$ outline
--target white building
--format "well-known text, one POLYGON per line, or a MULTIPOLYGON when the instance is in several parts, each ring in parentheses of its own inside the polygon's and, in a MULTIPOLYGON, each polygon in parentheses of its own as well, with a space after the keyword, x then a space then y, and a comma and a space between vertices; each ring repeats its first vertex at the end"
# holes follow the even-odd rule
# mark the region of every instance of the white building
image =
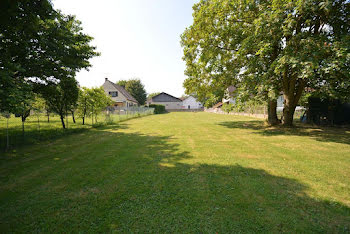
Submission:
POLYGON ((163 92, 147 100, 147 104, 151 104, 164 105, 166 110, 173 110, 182 109, 182 100, 171 95, 163 92))
POLYGON ((236 104, 236 100, 234 99, 237 99, 233 96, 235 96, 234 93, 235 92, 237 88, 234 86, 232 85, 228 87, 225 91, 224 98, 223 96, 222 103, 230 104, 234 104, 232 105, 236 104))
POLYGON ((182 108, 185 109, 199 109, 203 108, 203 105, 192 96, 190 96, 186 98, 182 101, 182 108))

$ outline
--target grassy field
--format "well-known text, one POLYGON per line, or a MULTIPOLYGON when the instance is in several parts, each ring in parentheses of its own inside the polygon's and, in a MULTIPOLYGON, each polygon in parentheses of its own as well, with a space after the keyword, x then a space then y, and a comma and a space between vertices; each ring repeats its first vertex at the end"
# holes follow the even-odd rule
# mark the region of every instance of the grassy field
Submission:
POLYGON ((144 233, 181 232, 185 233, 266 232, 303 232, 350 233, 350 129, 303 128, 287 129, 265 127, 262 121, 253 118, 205 113, 171 113, 160 115, 154 115, 126 121, 119 124, 103 126, 42 143, 30 145, 0 156, 0 232, 140 232, 144 233))
POLYGON ((24 130, 23 132, 21 118, 13 115, 9 118, 8 123, 6 118, 0 115, 0 152, 5 150, 7 143, 7 123, 8 125, 9 144, 10 148, 15 150, 19 147, 25 146, 42 142, 44 140, 50 140, 59 138, 79 132, 82 132, 92 127, 98 127, 110 123, 117 123, 129 119, 150 114, 146 112, 138 114, 137 113, 121 115, 115 114, 107 115, 102 113, 97 116, 97 122, 90 117, 86 117, 84 126, 82 123, 82 118, 76 117, 76 123, 74 123, 70 114, 68 117, 68 122, 66 118, 65 121, 66 129, 63 129, 61 121, 58 115, 50 115, 49 120, 47 116, 43 114, 37 115, 32 115, 27 118, 24 124, 24 130))

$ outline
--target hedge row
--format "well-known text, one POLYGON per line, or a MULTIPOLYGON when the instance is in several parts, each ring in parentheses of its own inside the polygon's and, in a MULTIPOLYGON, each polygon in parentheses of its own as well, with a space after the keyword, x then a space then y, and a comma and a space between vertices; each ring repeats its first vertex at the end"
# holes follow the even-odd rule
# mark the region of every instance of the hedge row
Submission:
POLYGON ((150 108, 154 108, 155 110, 154 109, 154 114, 159 114, 166 113, 165 107, 164 105, 150 104, 149 106, 150 108))

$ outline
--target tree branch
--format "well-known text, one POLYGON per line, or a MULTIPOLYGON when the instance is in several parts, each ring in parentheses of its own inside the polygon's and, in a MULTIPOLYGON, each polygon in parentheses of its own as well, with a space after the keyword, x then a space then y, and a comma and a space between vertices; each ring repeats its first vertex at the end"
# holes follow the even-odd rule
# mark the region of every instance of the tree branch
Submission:
POLYGON ((216 45, 214 46, 222 50, 231 51, 239 51, 236 49, 232 49, 224 47, 223 47, 216 45))

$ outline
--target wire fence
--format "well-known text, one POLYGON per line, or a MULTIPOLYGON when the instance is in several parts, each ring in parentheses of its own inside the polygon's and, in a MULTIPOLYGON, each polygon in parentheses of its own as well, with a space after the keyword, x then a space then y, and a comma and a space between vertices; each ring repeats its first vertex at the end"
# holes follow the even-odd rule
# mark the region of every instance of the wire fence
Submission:
MULTIPOLYGON (((250 106, 252 107, 248 107, 243 111, 232 110, 230 111, 226 111, 221 108, 209 108, 205 109, 206 112, 210 112, 215 113, 222 114, 237 115, 254 117, 258 118, 267 119, 268 112, 266 106, 250 106)), ((294 113, 294 119, 297 120, 304 114, 305 110, 305 108, 301 107, 297 107, 294 113)), ((277 110, 277 115, 279 119, 281 119, 283 114, 283 107, 278 107, 277 110)))
POLYGON ((73 121, 73 116, 70 114, 64 118, 66 129, 63 129, 60 117, 56 114, 47 115, 44 113, 33 113, 26 119, 24 123, 22 122, 21 117, 16 117, 12 114, 8 119, 4 115, 0 115, 0 152, 9 149, 13 150, 23 145, 35 144, 43 141, 44 140, 51 140, 71 134, 81 132, 93 127, 97 127, 110 124, 115 124, 130 119, 153 114, 155 108, 141 107, 118 107, 114 108, 110 108, 97 115, 87 115, 83 124, 82 117, 76 114, 75 118, 75 124, 73 121))

